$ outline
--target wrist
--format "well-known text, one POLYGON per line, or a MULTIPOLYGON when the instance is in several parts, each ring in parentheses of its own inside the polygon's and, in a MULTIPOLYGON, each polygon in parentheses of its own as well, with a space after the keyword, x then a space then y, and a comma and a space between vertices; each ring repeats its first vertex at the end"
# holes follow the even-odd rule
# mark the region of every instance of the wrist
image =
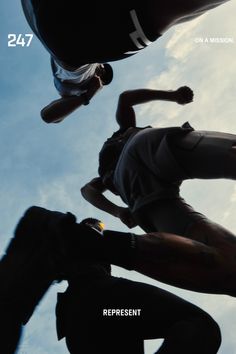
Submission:
POLYGON ((90 101, 86 92, 82 94, 81 95, 81 96, 83 100, 83 105, 87 105, 91 102, 90 101))
POLYGON ((175 102, 177 101, 177 97, 176 92, 177 91, 172 90, 168 91, 169 100, 175 102))
POLYGON ((168 90, 164 90, 160 91, 156 91, 156 98, 157 100, 172 101, 176 101, 176 91, 170 90, 166 91, 168 90))

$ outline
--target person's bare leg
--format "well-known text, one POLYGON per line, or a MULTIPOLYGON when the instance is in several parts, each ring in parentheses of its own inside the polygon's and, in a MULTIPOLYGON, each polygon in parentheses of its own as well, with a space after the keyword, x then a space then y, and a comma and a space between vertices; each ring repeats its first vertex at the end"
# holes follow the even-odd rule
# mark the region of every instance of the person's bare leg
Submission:
MULTIPOLYGON (((212 222, 202 215, 201 221, 191 220, 197 213, 189 206, 185 203, 173 203, 173 209, 170 202, 169 208, 165 208, 165 203, 161 202, 159 208, 152 205, 152 207, 142 211, 146 222, 146 232, 153 230, 169 230, 169 234, 164 233, 148 234, 139 239, 140 244, 138 249, 145 253, 147 262, 143 263, 141 259, 136 270, 153 278, 178 286, 198 291, 203 291, 236 295, 235 275, 236 269, 236 239, 235 235, 218 224, 212 222), (164 217, 165 222, 154 222, 164 217), (178 220, 182 218, 183 224, 178 220), (183 235, 183 238, 175 235, 183 235), (156 254, 156 262, 154 254, 156 254)), ((221 178, 236 179, 236 144, 232 144, 227 154, 219 154, 220 157, 224 156, 224 160, 218 164, 219 172, 212 166, 204 165, 206 169, 199 170, 199 176, 195 175, 198 170, 197 159, 193 176, 201 178, 221 178)), ((141 222, 141 226, 145 231, 145 222, 143 227, 141 222)))
POLYGON ((236 264, 236 238, 227 230, 216 224, 199 223, 189 231, 188 238, 166 233, 150 233, 138 237, 138 255, 134 270, 157 280, 176 286, 200 292, 218 293, 236 296, 235 274, 236 264), (208 244, 205 243, 207 238, 208 244))
POLYGON ((169 233, 160 232, 138 235, 110 230, 105 230, 102 237, 98 232, 82 224, 77 224, 73 215, 54 212, 38 207, 31 207, 25 213, 18 225, 15 232, 16 236, 26 235, 30 237, 33 231, 37 230, 37 238, 49 233, 52 240, 57 240, 55 254, 60 254, 61 250, 66 250, 70 259, 94 259, 119 266, 131 270, 135 270, 156 280, 187 289, 202 292, 236 295, 235 274, 236 256, 236 239, 231 233, 216 224, 205 221, 193 225, 193 228, 188 230, 188 234, 184 237, 169 233))

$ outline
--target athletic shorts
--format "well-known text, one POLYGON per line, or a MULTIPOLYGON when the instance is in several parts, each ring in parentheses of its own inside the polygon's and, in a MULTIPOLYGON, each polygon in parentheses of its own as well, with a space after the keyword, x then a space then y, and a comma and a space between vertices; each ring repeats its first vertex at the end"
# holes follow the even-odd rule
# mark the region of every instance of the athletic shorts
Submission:
MULTIPOLYGON (((186 180, 195 178, 202 179, 217 179, 221 178, 232 179, 236 179, 236 158, 232 151, 232 146, 236 145, 236 135, 225 133, 206 131, 192 131, 184 136, 175 138, 170 147, 175 160, 179 165, 179 170, 184 172, 186 180)), ((147 232, 158 231, 173 233, 182 236, 187 235, 189 230, 194 223, 202 221, 210 222, 204 215, 195 211, 182 197, 152 201, 134 212, 134 217, 141 228, 147 232)), ((177 172, 176 176, 172 173, 172 182, 178 181, 180 176, 177 172)))
POLYGON ((236 145, 236 135, 232 134, 210 131, 193 131, 185 135, 176 139, 173 145, 172 152, 176 160, 181 167, 189 177, 191 179, 195 178, 204 179, 215 179, 219 178, 236 179, 236 169, 231 152, 232 146, 236 145))

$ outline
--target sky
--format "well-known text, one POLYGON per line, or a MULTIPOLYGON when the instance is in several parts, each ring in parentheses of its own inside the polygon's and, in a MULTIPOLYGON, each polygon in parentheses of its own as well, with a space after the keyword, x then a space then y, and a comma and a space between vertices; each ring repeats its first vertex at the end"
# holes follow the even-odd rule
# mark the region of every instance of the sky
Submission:
MULTIPOLYGON (((236 28, 235 19, 236 3, 232 0, 193 21, 172 28, 156 42, 138 54, 125 60, 113 63, 114 79, 111 85, 100 92, 89 105, 78 110, 62 123, 55 125, 48 125, 41 120, 39 113, 41 108, 58 97, 53 85, 50 69, 48 54, 38 40, 34 37, 29 47, 8 47, 8 34, 26 34, 31 33, 22 12, 19 1, 14 0, 10 2, 3 0, 0 5, 2 17, 0 25, 0 59, 1 69, 0 92, 0 159, 1 163, 0 172, 0 212, 1 216, 0 231, 0 251, 2 255, 14 231, 15 225, 25 210, 32 204, 63 212, 70 211, 76 215, 79 220, 89 216, 103 219, 108 229, 129 231, 119 220, 96 209, 81 198, 80 189, 84 184, 97 175, 98 153, 104 141, 117 127, 114 119, 118 96, 123 90, 139 88, 174 89, 184 85, 190 86, 194 92, 194 102, 183 107, 169 102, 155 102, 136 107, 138 126, 152 125, 156 127, 177 126, 188 120, 195 129, 206 130, 214 130, 232 133, 236 132, 235 107, 236 75, 236 28), (224 43, 211 42, 213 38, 226 38, 224 43)), ((180 193, 195 209, 205 214, 211 219, 236 232, 236 184, 232 181, 201 181, 193 180, 184 183, 180 193)), ((223 339, 219 354, 236 354, 236 345, 235 332, 236 300, 228 296, 200 294, 165 285, 134 272, 129 272, 114 266, 112 274, 155 285, 168 290, 199 306, 208 312, 220 325, 223 339)), ((53 286, 39 305, 37 310, 26 327, 18 354, 66 354, 67 350, 63 341, 58 342, 56 336, 54 310, 57 292, 66 289, 66 282, 53 286)), ((154 353, 162 341, 157 340, 145 342, 146 354, 154 353)), ((143 233, 137 227, 135 233, 143 233)), ((112 199, 121 204, 119 199, 112 199)))

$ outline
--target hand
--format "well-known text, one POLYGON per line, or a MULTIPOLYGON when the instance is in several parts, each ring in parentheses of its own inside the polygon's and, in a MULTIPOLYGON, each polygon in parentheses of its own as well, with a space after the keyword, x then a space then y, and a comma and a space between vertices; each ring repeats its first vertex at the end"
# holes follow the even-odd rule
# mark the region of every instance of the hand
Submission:
POLYGON ((186 86, 183 86, 174 91, 175 99, 176 103, 184 105, 185 104, 192 102, 193 100, 194 93, 193 92, 190 88, 186 86))
POLYGON ((89 100, 94 96, 97 92, 98 91, 103 88, 103 85, 100 77, 96 75, 94 75, 94 76, 90 81, 88 85, 88 89, 86 94, 89 100))
POLYGON ((132 228, 136 226, 137 226, 137 224, 133 218, 133 217, 129 209, 130 208, 120 208, 119 210, 119 214, 118 216, 123 223, 130 228, 132 228))

